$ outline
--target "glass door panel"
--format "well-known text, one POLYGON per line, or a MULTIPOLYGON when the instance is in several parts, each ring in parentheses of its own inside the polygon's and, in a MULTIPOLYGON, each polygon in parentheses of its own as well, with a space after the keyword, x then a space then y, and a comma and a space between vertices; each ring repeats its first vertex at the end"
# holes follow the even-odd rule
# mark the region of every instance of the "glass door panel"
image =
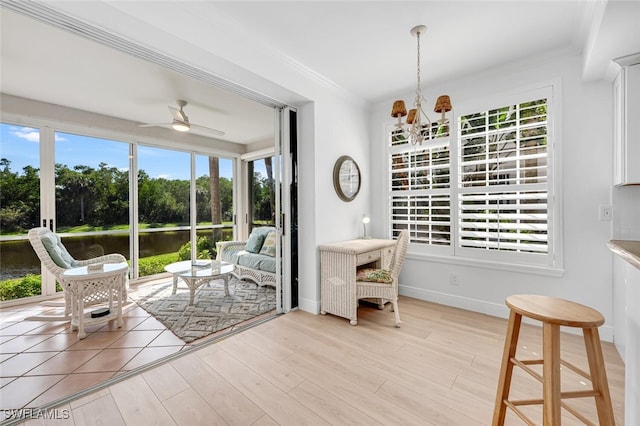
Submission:
POLYGON ((59 132, 55 132, 55 198, 56 212, 55 231, 62 236, 63 243, 73 257, 77 259, 86 259, 112 253, 120 253, 129 259, 129 143, 59 132))
POLYGON ((38 129, 3 123, 0 123, 0 272, 0 300, 9 300, 42 294, 40 262, 30 244, 27 235, 29 229, 40 225, 41 212, 40 193, 40 133, 38 129))
POLYGON ((253 227, 262 226, 275 226, 275 211, 276 213, 275 198, 274 172, 273 167, 274 157, 269 157, 248 162, 248 170, 250 178, 249 183, 249 232, 253 227))
POLYGON ((191 154, 184 152, 145 146, 138 146, 138 214, 139 236, 139 276, 141 277, 164 272, 164 266, 177 261, 180 252, 190 258, 190 204, 191 154))
POLYGON ((233 160, 224 158, 195 155, 196 195, 196 211, 197 237, 196 250, 198 258, 216 258, 215 243, 218 241, 233 240, 234 214, 233 207, 234 203, 233 188, 233 160))

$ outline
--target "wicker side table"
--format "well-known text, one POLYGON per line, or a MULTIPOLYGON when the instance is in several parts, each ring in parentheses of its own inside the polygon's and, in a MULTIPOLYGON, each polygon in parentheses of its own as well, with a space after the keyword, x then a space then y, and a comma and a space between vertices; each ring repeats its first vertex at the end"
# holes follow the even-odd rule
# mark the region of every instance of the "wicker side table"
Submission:
POLYGON ((78 330, 78 338, 83 340, 86 336, 85 327, 91 325, 107 322, 116 319, 118 328, 123 326, 122 314, 122 307, 126 299, 128 276, 128 266, 127 262, 103 264, 101 270, 89 270, 88 266, 79 267, 66 270, 60 277, 60 284, 69 295, 71 306, 71 322, 72 330, 78 330), (99 304, 108 304, 109 314, 93 318, 90 312, 85 313, 85 308, 99 304))

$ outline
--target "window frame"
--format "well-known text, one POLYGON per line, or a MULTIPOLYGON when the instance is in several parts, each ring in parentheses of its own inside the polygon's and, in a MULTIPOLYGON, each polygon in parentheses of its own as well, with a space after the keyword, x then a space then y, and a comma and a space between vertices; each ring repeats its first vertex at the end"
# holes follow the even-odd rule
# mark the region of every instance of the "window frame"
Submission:
MULTIPOLYGON (((450 223, 451 238, 449 246, 434 246, 427 244, 410 243, 407 257, 416 259, 486 268, 530 273, 551 276, 560 276, 564 273, 562 232, 561 155, 561 115, 562 109, 560 80, 558 79, 507 92, 471 99, 454 104, 454 109, 448 117, 452 126, 449 139, 450 165, 450 223), (483 250, 461 247, 459 238, 460 230, 459 216, 461 191, 459 186, 460 172, 460 162, 459 117, 467 115, 536 100, 543 98, 547 99, 547 204, 547 226, 548 254, 513 253, 496 250, 483 250)), ((391 201, 393 194, 391 186, 391 166, 393 150, 389 140, 394 123, 389 122, 384 125, 384 141, 387 148, 385 157, 387 186, 388 190, 386 213, 389 233, 393 235, 393 227, 391 211, 391 201)), ((431 117, 434 122, 439 117, 431 117)))

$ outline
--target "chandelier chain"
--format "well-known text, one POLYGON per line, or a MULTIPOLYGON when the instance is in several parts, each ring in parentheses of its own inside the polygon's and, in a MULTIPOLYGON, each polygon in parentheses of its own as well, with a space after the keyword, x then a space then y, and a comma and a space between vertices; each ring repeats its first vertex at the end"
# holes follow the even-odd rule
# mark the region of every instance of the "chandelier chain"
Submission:
POLYGON ((420 101, 422 100, 421 81, 421 75, 420 52, 420 42, 421 34, 419 31, 416 35, 417 41, 417 75, 416 98, 416 102, 420 101))

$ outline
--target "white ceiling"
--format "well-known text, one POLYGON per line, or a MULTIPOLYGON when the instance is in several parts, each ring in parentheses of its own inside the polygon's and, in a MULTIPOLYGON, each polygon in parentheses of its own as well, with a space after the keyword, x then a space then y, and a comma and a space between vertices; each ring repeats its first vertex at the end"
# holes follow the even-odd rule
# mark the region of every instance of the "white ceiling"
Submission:
MULTIPOLYGON (((192 124, 197 124, 226 132, 224 136, 214 135, 218 139, 247 144, 266 140, 273 141, 274 114, 272 109, 171 70, 137 58, 19 14, 2 9, 1 21, 1 51, 2 55, 0 89, 4 93, 143 123, 168 123, 173 118, 167 106, 178 108, 175 100, 182 99, 189 101, 184 110, 192 124)), ((204 131, 203 136, 213 136, 204 131)))
MULTIPOLYGON (((190 2, 167 1, 77 2, 75 7, 107 6, 121 14, 151 23, 183 39, 206 33, 206 23, 223 19, 256 39, 256 46, 285 56, 365 102, 373 103, 411 92, 415 86, 416 41, 408 32, 414 25, 425 24, 429 28, 422 38, 422 82, 424 86, 557 52, 578 53, 586 47, 585 77, 603 78, 612 57, 639 51, 640 2, 636 1, 455 1, 353 1, 317 2, 229 1, 190 2)), ((274 114, 271 109, 198 81, 87 40, 2 8, 0 12, 2 49, 0 90, 5 93, 145 123, 166 122, 171 118, 166 105, 175 106, 175 99, 186 99, 189 103, 185 110, 191 122, 227 132, 221 139, 246 144, 272 139, 274 114)), ((233 43, 232 39, 219 42, 233 43)))
POLYGON ((416 83, 416 39, 410 35, 411 28, 424 23, 428 31, 421 37, 422 79, 425 84, 458 77, 560 48, 569 47, 577 51, 582 47, 576 44, 585 3, 576 1, 542 2, 521 1, 503 2, 471 1, 439 1, 399 2, 382 2, 299 2, 279 3, 278 10, 274 11, 272 2, 229 2, 217 3, 210 8, 211 15, 222 12, 255 33, 263 41, 283 51, 289 56, 368 101, 379 101, 412 89, 416 83))

